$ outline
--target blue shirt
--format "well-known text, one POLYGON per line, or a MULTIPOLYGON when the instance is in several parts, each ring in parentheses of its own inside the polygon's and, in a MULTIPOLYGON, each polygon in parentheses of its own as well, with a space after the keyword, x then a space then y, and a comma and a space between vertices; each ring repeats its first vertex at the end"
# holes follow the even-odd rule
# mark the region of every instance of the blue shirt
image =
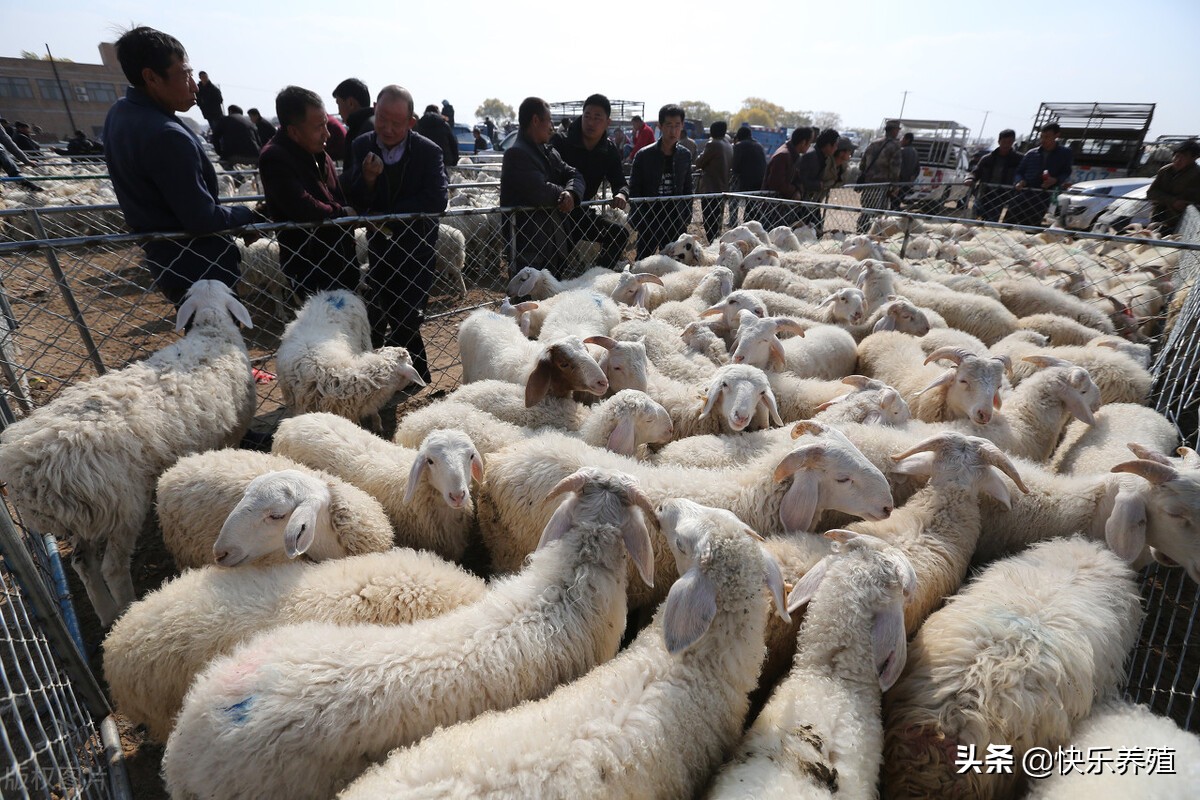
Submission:
POLYGON ((1014 184, 1024 180, 1028 188, 1042 188, 1042 172, 1047 171, 1057 182, 1053 188, 1058 191, 1069 181, 1072 171, 1073 158, 1070 149, 1059 144, 1053 150, 1045 151, 1040 146, 1031 150, 1024 155, 1017 169, 1014 179, 1014 184))
POLYGON ((143 246, 151 263, 197 280, 214 261, 236 270, 238 255, 229 236, 213 236, 215 232, 251 223, 257 217, 249 206, 219 206, 216 173, 197 136, 174 115, 157 106, 140 88, 128 87, 125 98, 119 100, 109 109, 104 128, 105 157, 111 180, 128 227, 134 232, 186 232, 199 238, 176 242, 147 242, 143 246))

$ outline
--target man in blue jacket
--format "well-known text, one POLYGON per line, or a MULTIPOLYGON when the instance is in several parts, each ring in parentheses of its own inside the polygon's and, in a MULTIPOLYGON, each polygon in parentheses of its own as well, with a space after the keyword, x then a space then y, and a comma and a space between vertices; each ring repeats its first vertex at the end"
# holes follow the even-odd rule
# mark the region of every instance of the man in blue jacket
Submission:
POLYGON ((239 277, 239 252, 231 236, 219 232, 264 219, 246 206, 219 206, 216 173, 197 136, 174 115, 195 105, 197 88, 183 45, 172 36, 148 27, 137 27, 120 36, 116 44, 117 57, 130 86, 108 113, 104 129, 105 156, 113 187, 129 228, 136 233, 187 233, 189 238, 144 242, 146 263, 154 277, 156 288, 178 306, 191 284, 200 279, 215 279, 232 286, 239 277))
POLYGON ((1011 201, 1006 223, 1040 226, 1051 201, 1053 191, 1061 191, 1069 181, 1073 166, 1072 155, 1070 149, 1057 145, 1061 127, 1053 122, 1043 126, 1040 133, 1040 146, 1026 153, 1017 169, 1015 188, 1019 191, 1011 201))
MULTIPOLYGON (((691 168, 692 159, 689 150, 678 145, 683 133, 685 112, 679 105, 667 104, 660 109, 658 117, 660 136, 659 142, 638 151, 634 158, 629 185, 632 198, 653 198, 693 195, 691 168)), ((630 224, 638 233, 636 257, 640 259, 657 252, 686 231, 692 216, 693 201, 687 200, 660 200, 635 204, 630 214, 630 224)))
MULTIPOLYGON (((401 86, 388 85, 378 93, 374 110, 374 130, 353 140, 350 170, 343 178, 347 188, 347 197, 357 211, 369 214, 439 214, 447 208, 448 188, 440 146, 413 130, 416 123, 411 92, 401 86)), ((374 346, 388 345, 406 347, 418 372, 427 383, 431 380, 420 327, 426 302, 435 277, 434 262, 438 230, 438 217, 431 216, 384 222, 368 235, 368 268, 364 290, 374 346)))

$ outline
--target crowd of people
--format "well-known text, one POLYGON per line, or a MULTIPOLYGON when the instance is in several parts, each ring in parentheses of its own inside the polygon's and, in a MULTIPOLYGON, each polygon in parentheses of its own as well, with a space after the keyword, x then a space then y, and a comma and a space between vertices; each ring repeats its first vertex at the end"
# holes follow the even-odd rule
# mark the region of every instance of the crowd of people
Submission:
MULTIPOLYGON (((240 251, 227 230, 263 221, 311 224, 279 232, 280 264, 300 300, 328 288, 360 289, 352 226, 319 224, 356 215, 423 215, 371 226, 367 236, 367 269, 361 288, 369 310, 372 344, 406 347, 423 378, 430 378, 420 326, 433 278, 438 215, 448 207, 448 169, 459 160, 452 105, 429 104, 418 117, 414 96, 400 85, 386 85, 373 97, 361 79, 347 78, 331 91, 339 116, 330 114, 318 92, 288 85, 276 97, 277 128, 257 110, 225 105, 221 90, 203 71, 194 79, 185 48, 173 35, 140 26, 120 36, 115 49, 129 87, 110 110, 104 128, 104 153, 112 183, 129 228, 136 233, 186 233, 186 237, 149 238, 143 246, 157 289, 178 306, 193 281, 208 278, 232 284, 239 278, 240 251), (199 136, 175 116, 195 105, 209 123, 221 167, 257 166, 266 200, 259 208, 218 203, 217 175, 199 136)), ((548 104, 537 96, 519 104, 516 141, 503 153, 499 202, 506 207, 510 271, 531 265, 561 275, 574 244, 587 240, 600 246, 599 266, 619 268, 626 259, 633 229, 637 259, 656 252, 686 231, 692 219, 693 194, 700 193, 704 231, 713 240, 724 227, 728 192, 763 190, 797 204, 734 198, 766 226, 807 224, 820 232, 822 208, 832 189, 845 183, 855 145, 836 131, 799 127, 769 156, 746 125, 730 136, 726 120, 712 121, 703 145, 686 138, 684 109, 673 103, 659 108, 656 131, 635 116, 631 137, 612 124, 610 101, 597 93, 585 100, 580 117, 555 124, 548 104), (581 204, 596 198, 604 183, 612 193, 607 205, 628 216, 581 204), (633 157, 626 173, 625 147, 633 157)), ((1015 132, 1002 131, 998 146, 975 166, 976 212, 985 219, 1037 224, 1045 212, 1051 189, 1065 185, 1071 175, 1071 150, 1058 145, 1058 127, 1044 126, 1039 146, 1022 155, 1014 152, 1015 132)), ((900 124, 891 121, 860 157, 858 183, 883 186, 889 202, 897 206, 920 169, 911 135, 900 138, 900 124)), ((1165 224, 1177 220, 1186 204, 1200 202, 1199 146, 1189 141, 1158 175, 1150 192, 1165 224)), ((18 128, 0 134, 0 158, 11 175, 24 150, 18 128)), ((475 133, 494 141, 495 125, 489 117, 475 133)))

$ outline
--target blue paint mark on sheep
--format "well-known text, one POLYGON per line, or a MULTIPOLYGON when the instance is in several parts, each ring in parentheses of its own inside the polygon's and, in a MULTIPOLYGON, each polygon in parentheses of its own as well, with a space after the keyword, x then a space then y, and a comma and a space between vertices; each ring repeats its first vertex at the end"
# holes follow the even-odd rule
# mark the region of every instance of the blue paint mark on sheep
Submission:
POLYGON ((228 717, 230 723, 236 726, 240 726, 245 724, 249 716, 249 711, 254 702, 255 698, 251 696, 233 705, 226 707, 220 710, 228 717))
POLYGON ((592 301, 597 308, 602 308, 603 304, 603 297, 596 293, 591 294, 592 301))
POLYGON ((345 302, 344 296, 336 295, 329 295, 326 299, 329 304, 334 308, 340 310, 344 308, 345 302))

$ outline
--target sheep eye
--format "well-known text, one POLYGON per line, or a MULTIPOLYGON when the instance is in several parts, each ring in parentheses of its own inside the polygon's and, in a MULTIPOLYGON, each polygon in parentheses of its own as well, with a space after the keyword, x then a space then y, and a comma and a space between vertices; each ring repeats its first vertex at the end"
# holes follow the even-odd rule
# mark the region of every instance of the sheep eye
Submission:
POLYGON ((288 515, 285 513, 268 513, 268 518, 272 520, 277 521, 284 519, 288 515))
POLYGON ((435 463, 434 462, 432 458, 427 458, 426 463, 427 461, 427 465, 431 466, 435 463))
POLYGON ((836 479, 836 482, 842 484, 850 482, 851 478, 847 477, 841 477, 836 479))
POLYGON ((959 383, 963 385, 967 385, 968 381, 964 379, 960 379, 959 382, 959 383))
POLYGON ((722 388, 726 388, 728 387, 728 383, 727 382, 723 382, 721 385, 722 388))

